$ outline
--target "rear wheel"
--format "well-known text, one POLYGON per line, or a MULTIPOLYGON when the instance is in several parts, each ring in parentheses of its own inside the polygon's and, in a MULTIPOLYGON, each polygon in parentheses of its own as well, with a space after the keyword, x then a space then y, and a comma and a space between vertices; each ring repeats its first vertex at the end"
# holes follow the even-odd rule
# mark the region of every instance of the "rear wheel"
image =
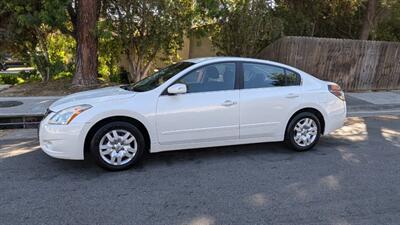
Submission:
POLYGON ((286 131, 285 137, 285 141, 288 146, 297 151, 306 151, 314 147, 319 140, 321 133, 321 127, 319 119, 312 113, 308 112, 302 112, 297 115, 290 121, 286 131))
POLYGON ((133 125, 127 122, 111 122, 98 129, 91 140, 90 149, 93 156, 97 164, 106 169, 114 171, 127 169, 133 166, 141 157, 145 148, 145 143, 144 138, 140 131, 133 125))

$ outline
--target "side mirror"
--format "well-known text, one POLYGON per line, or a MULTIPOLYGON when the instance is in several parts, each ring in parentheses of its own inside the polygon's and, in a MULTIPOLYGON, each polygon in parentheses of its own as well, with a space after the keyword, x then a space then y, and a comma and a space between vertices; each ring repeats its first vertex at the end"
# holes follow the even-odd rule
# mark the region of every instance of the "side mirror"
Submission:
POLYGON ((175 83, 177 84, 174 84, 167 89, 168 94, 174 95, 178 94, 182 94, 187 93, 187 86, 185 84, 179 83, 175 83))

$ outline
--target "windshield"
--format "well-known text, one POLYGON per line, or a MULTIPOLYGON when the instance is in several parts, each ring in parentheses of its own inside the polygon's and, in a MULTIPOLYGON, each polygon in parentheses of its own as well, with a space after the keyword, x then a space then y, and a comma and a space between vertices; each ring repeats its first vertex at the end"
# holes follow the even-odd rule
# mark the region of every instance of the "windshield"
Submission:
POLYGON ((173 64, 160 70, 152 75, 136 83, 129 86, 129 89, 138 92, 142 92, 151 90, 158 87, 178 73, 189 67, 193 65, 195 63, 189 62, 182 62, 174 64, 173 64))

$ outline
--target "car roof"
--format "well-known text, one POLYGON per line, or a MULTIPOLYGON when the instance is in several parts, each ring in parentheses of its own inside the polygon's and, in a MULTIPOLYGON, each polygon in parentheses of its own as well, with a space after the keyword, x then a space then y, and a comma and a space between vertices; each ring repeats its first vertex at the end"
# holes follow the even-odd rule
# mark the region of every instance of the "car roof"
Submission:
POLYGON ((205 64, 217 62, 234 61, 245 62, 264 63, 281 67, 289 69, 299 73, 300 72, 304 72, 294 67, 284 64, 268 60, 240 57, 233 57, 221 56, 217 56, 215 57, 207 57, 188 59, 184 60, 184 62, 190 62, 196 64, 205 64))
POLYGON ((251 58, 239 57, 232 57, 220 56, 217 56, 213 57, 203 57, 195 58, 184 60, 185 61, 195 63, 201 63, 206 62, 208 63, 222 61, 261 61, 268 62, 267 60, 263 60, 251 58))
POLYGON ((185 62, 189 62, 197 64, 201 63, 202 65, 203 63, 206 64, 216 62, 232 61, 251 62, 265 63, 278 66, 283 67, 297 71, 298 69, 295 68, 284 64, 272 61, 260 59, 251 58, 239 57, 203 57, 199 58, 195 58, 184 60, 185 62))
POLYGON ((201 57, 199 58, 194 58, 183 60, 186 62, 199 63, 208 61, 212 61, 214 59, 219 58, 223 58, 221 57, 201 57))

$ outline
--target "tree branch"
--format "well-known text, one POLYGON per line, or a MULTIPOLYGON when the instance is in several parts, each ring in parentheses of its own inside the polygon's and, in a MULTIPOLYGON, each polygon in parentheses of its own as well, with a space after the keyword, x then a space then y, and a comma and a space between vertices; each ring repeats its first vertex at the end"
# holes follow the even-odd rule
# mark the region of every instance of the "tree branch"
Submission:
POLYGON ((77 13, 75 9, 77 7, 77 1, 79 0, 74 0, 70 3, 72 4, 68 4, 67 9, 67 11, 70 17, 73 29, 72 31, 69 31, 66 27, 62 29, 61 28, 61 32, 65 33, 70 35, 76 39, 77 19, 77 13), (75 5, 75 8, 74 7, 75 5))

